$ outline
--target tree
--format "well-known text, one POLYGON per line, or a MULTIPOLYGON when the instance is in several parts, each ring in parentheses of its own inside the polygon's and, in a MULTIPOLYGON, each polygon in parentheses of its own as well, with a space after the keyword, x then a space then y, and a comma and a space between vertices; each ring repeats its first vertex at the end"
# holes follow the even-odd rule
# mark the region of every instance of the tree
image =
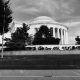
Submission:
POLYGON ((27 42, 26 41, 28 37, 28 35, 27 31, 29 30, 28 25, 27 26, 24 22, 23 25, 23 27, 21 28, 17 28, 17 29, 14 34, 13 32, 11 36, 12 37, 12 41, 18 42, 19 41, 27 42))
POLYGON ((76 40, 76 44, 79 45, 80 45, 80 39, 78 35, 75 39, 76 40))
POLYGON ((48 44, 59 44, 60 39, 58 38, 54 39, 56 38, 53 38, 50 32, 50 31, 47 26, 43 25, 42 25, 39 30, 38 32, 37 30, 37 34, 36 32, 35 37, 33 43, 35 45, 39 45, 40 44, 42 45, 45 44, 43 45, 48 44))
POLYGON ((3 58, 3 45, 4 33, 8 32, 8 28, 9 24, 12 20, 12 15, 11 17, 12 12, 9 5, 9 0, 5 1, 4 0, 0 0, 0 35, 2 35, 2 53, 1 58, 3 58))
POLYGON ((0 0, 0 33, 1 35, 7 32, 8 32, 8 26, 10 25, 8 24, 12 22, 12 18, 11 13, 12 15, 12 10, 10 8, 9 4, 9 0, 8 1, 0 0))
POLYGON ((17 28, 17 30, 13 33, 11 35, 11 40, 10 41, 6 43, 6 46, 13 49, 21 49, 25 48, 26 43, 26 41, 28 45, 29 41, 30 38, 29 35, 27 32, 29 29, 28 24, 27 26, 24 22, 23 24, 23 27, 21 28, 17 28))

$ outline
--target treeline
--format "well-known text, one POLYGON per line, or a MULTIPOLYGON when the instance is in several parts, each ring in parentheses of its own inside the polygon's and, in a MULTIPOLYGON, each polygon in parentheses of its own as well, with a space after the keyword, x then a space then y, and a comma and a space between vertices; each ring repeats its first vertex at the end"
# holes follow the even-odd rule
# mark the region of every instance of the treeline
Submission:
POLYGON ((29 26, 24 23, 23 22, 23 27, 16 28, 18 29, 13 33, 11 35, 11 39, 5 39, 6 41, 5 46, 6 46, 11 49, 25 49, 25 46, 30 45, 44 45, 49 44, 47 45, 52 44, 59 44, 60 40, 61 39, 52 37, 52 34, 51 36, 50 31, 47 26, 41 26, 39 30, 40 31, 37 31, 34 37, 34 40, 33 37, 29 35, 28 30, 30 29, 29 26))
POLYGON ((27 32, 29 29, 28 24, 27 26, 24 22, 23 24, 23 27, 16 28, 18 29, 13 33, 11 35, 11 39, 5 39, 6 41, 5 46, 9 47, 7 48, 16 49, 24 49, 27 44, 30 44, 30 40, 31 42, 29 34, 27 32))

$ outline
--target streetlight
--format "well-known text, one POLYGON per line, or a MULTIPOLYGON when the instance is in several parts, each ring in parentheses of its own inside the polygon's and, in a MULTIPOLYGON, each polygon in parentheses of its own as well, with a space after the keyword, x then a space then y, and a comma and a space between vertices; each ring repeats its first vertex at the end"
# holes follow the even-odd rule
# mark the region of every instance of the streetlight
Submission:
POLYGON ((4 1, 3 7, 4 11, 2 12, 4 12, 3 17, 3 26, 2 37, 2 51, 1 58, 3 58, 3 46, 4 48, 3 42, 4 38, 4 34, 5 22, 5 3, 4 1))

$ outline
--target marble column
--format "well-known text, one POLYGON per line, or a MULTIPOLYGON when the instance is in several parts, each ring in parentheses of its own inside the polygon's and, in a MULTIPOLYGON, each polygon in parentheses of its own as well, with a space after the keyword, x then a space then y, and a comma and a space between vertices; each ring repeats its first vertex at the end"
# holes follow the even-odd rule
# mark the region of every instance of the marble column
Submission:
POLYGON ((57 38, 57 28, 55 28, 55 38, 57 38))
POLYGON ((68 44, 68 32, 66 30, 66 44, 68 44))
POLYGON ((64 44, 66 44, 66 31, 64 29, 64 44))
POLYGON ((55 37, 55 28, 53 28, 53 37, 55 37))
POLYGON ((61 29, 59 29, 60 37, 60 45, 62 41, 61 40, 61 29))
POLYGON ((63 30, 61 28, 61 44, 63 44, 63 30))
POLYGON ((60 38, 59 27, 57 30, 57 34, 58 36, 56 37, 60 38))
POLYGON ((62 30, 63 40, 63 45, 64 43, 64 29, 62 30))

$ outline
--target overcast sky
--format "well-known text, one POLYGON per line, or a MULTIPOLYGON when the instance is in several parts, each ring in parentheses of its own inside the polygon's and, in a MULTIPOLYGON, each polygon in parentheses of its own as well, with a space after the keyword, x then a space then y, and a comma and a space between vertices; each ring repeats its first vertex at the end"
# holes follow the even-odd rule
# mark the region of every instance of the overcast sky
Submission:
POLYGON ((71 44, 73 44, 75 40, 75 37, 78 35, 80 35, 80 0, 11 0, 10 2, 10 6, 13 12, 13 16, 14 20, 19 21, 17 22, 27 21, 31 19, 35 18, 39 16, 48 16, 59 22, 64 23, 67 25, 68 25, 69 29, 68 32, 69 30, 69 39, 71 44))
POLYGON ((80 0, 11 0, 10 4, 13 11, 13 16, 15 20, 21 21, 25 20, 24 21, 40 16, 49 16, 56 20, 60 22, 67 21, 71 21, 69 20, 75 21, 76 20, 80 20, 80 0))

